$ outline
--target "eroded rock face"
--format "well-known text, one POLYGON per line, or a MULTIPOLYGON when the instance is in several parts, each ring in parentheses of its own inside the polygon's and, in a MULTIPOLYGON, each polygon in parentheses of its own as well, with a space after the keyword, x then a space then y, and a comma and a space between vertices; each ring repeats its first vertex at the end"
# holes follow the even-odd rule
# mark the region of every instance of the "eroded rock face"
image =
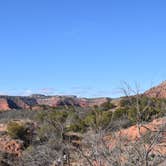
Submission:
POLYGON ((6 111, 4 110, 10 110, 10 108, 6 99, 0 98, 0 110, 6 111))
POLYGON ((57 106, 65 106, 63 105, 72 106, 89 107, 92 107, 96 105, 99 106, 104 103, 108 101, 108 98, 96 98, 92 99, 84 98, 71 97, 61 96, 55 96, 57 97, 53 97, 43 98, 45 99, 41 98, 37 99, 38 104, 43 105, 47 105, 56 107, 57 106))
POLYGON ((149 97, 160 98, 166 98, 166 81, 165 81, 160 84, 161 85, 156 86, 145 92, 145 95, 149 97))
POLYGON ((37 105, 36 99, 33 99, 29 97, 25 97, 13 96, 0 96, 0 110, 5 111, 3 110, 19 109, 30 109, 32 105, 36 105, 35 104, 37 105))
POLYGON ((88 107, 92 107, 96 105, 99 106, 109 100, 108 98, 95 98, 91 99, 85 98, 78 98, 75 96, 50 96, 38 95, 34 95, 29 97, 13 96, 0 96, 0 110, 5 110, 18 109, 29 109, 36 110, 41 109, 41 105, 49 106, 53 107, 64 106, 77 106, 85 108, 88 107))
POLYGON ((51 97, 45 98, 37 98, 37 103, 40 105, 46 105, 54 107, 62 105, 65 105, 66 104, 64 100, 64 96, 63 98, 59 96, 55 97, 51 97))

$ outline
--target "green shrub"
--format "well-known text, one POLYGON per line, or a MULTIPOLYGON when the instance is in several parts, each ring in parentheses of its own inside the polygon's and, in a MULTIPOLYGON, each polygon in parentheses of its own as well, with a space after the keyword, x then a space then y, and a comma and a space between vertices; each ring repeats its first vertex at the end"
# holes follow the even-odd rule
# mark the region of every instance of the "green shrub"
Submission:
POLYGON ((112 112, 108 111, 110 112, 101 111, 99 110, 95 110, 93 111, 92 111, 88 114, 87 115, 84 119, 84 123, 89 127, 96 128, 101 128, 105 127, 110 123, 112 116, 112 112))
POLYGON ((9 122, 7 126, 7 132, 9 136, 13 139, 19 139, 23 141, 24 142, 24 146, 26 147, 29 146, 32 141, 33 137, 33 135, 34 127, 31 126, 33 125, 28 123, 26 124, 20 124, 16 122, 9 122))
POLYGON ((109 101, 108 101, 104 103, 100 106, 101 108, 101 110, 106 111, 112 109, 116 107, 114 104, 109 101))
POLYGON ((154 118, 164 116, 164 115, 166 111, 166 101, 165 99, 161 99, 151 98, 141 95, 143 96, 139 95, 141 96, 136 96, 123 98, 120 102, 120 106, 121 108, 115 111, 114 115, 115 119, 121 118, 122 117, 126 114, 128 118, 132 123, 138 121, 149 121, 153 119, 154 118))
POLYGON ((67 129, 70 131, 77 132, 81 132, 81 133, 85 132, 87 127, 83 121, 81 120, 80 120, 76 122, 71 124, 69 128, 67 129))
POLYGON ((137 110, 135 108, 131 108, 127 110, 127 116, 131 123, 135 123, 137 120, 137 110))
POLYGON ((16 122, 9 122, 7 126, 7 131, 10 137, 14 139, 23 139, 24 135, 26 135, 26 131, 27 132, 25 127, 22 125, 16 122))
POLYGON ((49 111, 42 111, 37 114, 36 119, 37 120, 42 123, 45 121, 49 121, 48 120, 53 122, 54 121, 63 122, 61 123, 65 122, 65 121, 69 114, 67 111, 56 110, 53 110, 49 111))
POLYGON ((127 117, 127 109, 123 108, 120 108, 116 110, 113 114, 113 119, 115 120, 120 119, 124 117, 127 117))

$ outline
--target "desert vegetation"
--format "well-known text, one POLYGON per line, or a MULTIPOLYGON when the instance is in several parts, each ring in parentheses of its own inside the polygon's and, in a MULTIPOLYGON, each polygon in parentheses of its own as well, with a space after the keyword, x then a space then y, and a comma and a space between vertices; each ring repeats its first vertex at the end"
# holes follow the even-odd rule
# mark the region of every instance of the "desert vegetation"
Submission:
POLYGON ((16 141, 12 145, 8 146, 6 152, 3 144, 1 145, 1 155, 0 159, 1 165, 12 166, 16 165, 23 166, 59 166, 63 165, 74 166, 83 166, 87 165, 94 166, 128 166, 132 165, 145 166, 154 166, 162 164, 166 159, 166 152, 165 148, 166 138, 166 99, 149 97, 142 94, 135 93, 134 95, 124 95, 126 96, 118 99, 110 99, 100 105, 87 108, 76 107, 71 104, 57 107, 43 106, 42 110, 11 110, 0 113, 0 123, 7 126, 1 129, 2 142, 8 140, 12 140, 16 141), (17 154, 12 148, 13 146, 13 149, 17 147, 17 154), (19 146, 19 154, 18 151, 18 144, 19 146))

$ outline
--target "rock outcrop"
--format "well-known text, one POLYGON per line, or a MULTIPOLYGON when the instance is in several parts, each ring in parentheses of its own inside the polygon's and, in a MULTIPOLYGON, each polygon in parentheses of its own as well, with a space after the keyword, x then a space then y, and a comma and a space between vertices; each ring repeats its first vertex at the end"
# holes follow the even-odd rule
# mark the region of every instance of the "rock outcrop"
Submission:
POLYGON ((10 108, 7 100, 3 98, 0 98, 0 110, 4 110, 3 111, 11 109, 10 108))
POLYGON ((160 98, 166 98, 166 81, 163 82, 159 85, 152 88, 145 92, 144 94, 149 97, 160 98))
POLYGON ((160 134, 160 138, 153 148, 153 152, 155 153, 166 154, 166 130, 165 132, 166 124, 166 117, 162 118, 156 119, 149 123, 140 125, 139 128, 135 125, 132 126, 126 129, 121 129, 120 131, 116 132, 114 136, 111 135, 106 137, 105 139, 108 143, 110 148, 115 148, 113 147, 119 143, 117 138, 121 138, 125 143, 125 145, 130 145, 131 141, 132 142, 138 141, 146 135, 149 131, 154 133, 157 135, 158 132, 161 131, 160 134))
POLYGON ((21 155, 23 148, 23 141, 19 140, 15 140, 10 138, 11 137, 5 136, 1 137, 0 138, 0 147, 1 151, 2 151, 12 154, 19 156, 21 155))

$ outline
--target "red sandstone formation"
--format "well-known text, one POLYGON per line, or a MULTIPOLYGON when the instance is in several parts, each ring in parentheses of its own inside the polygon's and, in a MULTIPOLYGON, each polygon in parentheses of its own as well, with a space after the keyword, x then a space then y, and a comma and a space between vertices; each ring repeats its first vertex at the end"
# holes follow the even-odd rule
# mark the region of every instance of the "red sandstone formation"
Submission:
POLYGON ((145 92, 145 95, 149 97, 160 98, 166 98, 166 81, 165 81, 160 84, 161 85, 156 86, 145 92))
POLYGON ((50 107, 67 106, 77 106, 85 108, 88 107, 92 107, 96 105, 99 106, 104 103, 108 101, 108 98, 96 98, 92 99, 84 98, 78 98, 75 96, 51 96, 37 95, 33 95, 29 97, 11 96, 0 96, 0 110, 5 110, 18 109, 30 109, 35 110, 42 109, 41 105, 50 106, 50 107))
MULTIPOLYGON (((104 139, 108 142, 110 148, 112 148, 118 143, 118 139, 114 139, 117 138, 121 138, 125 140, 126 140, 126 145, 129 144, 131 143, 129 142, 139 141, 139 139, 143 136, 149 131, 156 132, 160 130, 160 128, 166 125, 166 117, 163 118, 157 119, 156 119, 149 123, 141 125, 139 128, 135 125, 130 127, 129 128, 120 130, 121 131, 116 132, 114 136, 108 136, 104 139)), ((162 154, 166 154, 166 147, 165 149, 166 143, 166 132, 165 129, 163 133, 162 131, 162 138, 158 144, 154 146, 153 151, 156 152, 160 152, 162 154)))
POLYGON ((4 110, 10 110, 10 108, 6 99, 0 98, 0 110, 6 111, 4 110))

